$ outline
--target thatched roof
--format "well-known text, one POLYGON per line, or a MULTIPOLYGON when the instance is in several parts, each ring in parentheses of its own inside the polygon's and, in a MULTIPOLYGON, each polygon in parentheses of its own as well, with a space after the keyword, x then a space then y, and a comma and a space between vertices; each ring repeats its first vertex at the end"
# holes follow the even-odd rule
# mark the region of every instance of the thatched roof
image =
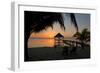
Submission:
POLYGON ((60 33, 59 33, 53 37, 63 37, 64 39, 64 36, 60 33))

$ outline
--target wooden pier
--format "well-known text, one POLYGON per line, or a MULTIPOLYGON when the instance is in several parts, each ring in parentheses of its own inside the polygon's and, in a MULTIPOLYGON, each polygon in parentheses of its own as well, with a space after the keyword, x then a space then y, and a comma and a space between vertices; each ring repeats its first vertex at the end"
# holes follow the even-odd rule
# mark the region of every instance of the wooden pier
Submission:
POLYGON ((68 40, 63 40, 63 43, 69 46, 73 46, 78 47, 76 46, 81 46, 82 43, 78 41, 68 40))
POLYGON ((83 43, 79 41, 73 40, 63 40, 63 43, 69 46, 72 46, 77 47, 82 45, 82 44, 90 46, 88 45, 90 44, 83 43))

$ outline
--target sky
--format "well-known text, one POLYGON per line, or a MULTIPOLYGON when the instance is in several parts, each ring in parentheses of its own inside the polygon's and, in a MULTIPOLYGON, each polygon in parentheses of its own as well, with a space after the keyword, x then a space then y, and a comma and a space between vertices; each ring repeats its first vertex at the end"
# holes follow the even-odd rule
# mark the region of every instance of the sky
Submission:
MULTIPOLYGON (((47 30, 44 30, 38 33, 32 33, 30 37, 33 38, 52 38, 58 33, 62 33, 60 34, 64 35, 65 38, 70 37, 71 37, 76 33, 76 29, 75 28, 72 24, 70 20, 70 15, 68 13, 64 13, 62 14, 64 19, 65 31, 61 29, 59 23, 55 22, 53 28, 53 30, 50 26, 47 30)), ((75 17, 78 25, 79 31, 80 33, 84 28, 88 28, 86 29, 90 30, 90 14, 84 14, 80 13, 82 14, 76 13, 75 12, 75 17)))

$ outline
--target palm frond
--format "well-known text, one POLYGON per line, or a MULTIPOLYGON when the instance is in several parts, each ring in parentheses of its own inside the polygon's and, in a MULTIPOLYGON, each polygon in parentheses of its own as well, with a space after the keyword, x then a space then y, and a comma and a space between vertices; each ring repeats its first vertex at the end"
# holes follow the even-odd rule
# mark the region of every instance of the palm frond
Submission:
POLYGON ((73 37, 77 37, 75 38, 81 41, 89 42, 90 40, 90 30, 89 32, 87 28, 84 29, 80 32, 76 32, 73 36, 73 37))
POLYGON ((75 14, 74 13, 70 13, 71 21, 72 23, 75 27, 77 32, 78 32, 78 28, 77 21, 76 22, 75 14))
MULTIPOLYGON (((37 12, 29 11, 25 11, 24 15, 25 13, 25 29, 28 29, 24 31, 27 32, 33 33, 31 32, 37 33, 43 30, 45 30, 49 27, 51 27, 53 29, 54 22, 58 22, 61 27, 61 29, 65 30, 64 21, 62 13, 55 13, 51 12, 53 13, 49 12, 37 12)), ((75 16, 73 13, 70 13, 71 21, 77 30, 78 32, 78 27, 75 16)))
MULTIPOLYGON (((45 30, 49 27, 51 27, 53 29, 54 22, 58 22, 60 24, 61 28, 62 29, 66 30, 65 29, 63 18, 61 13, 57 13, 45 12, 30 12, 26 11, 25 14, 27 23, 26 26, 27 24, 29 28, 30 27, 31 32, 36 32, 36 33, 41 31, 44 30, 45 30), (30 22, 31 22, 31 23, 30 24, 30 22), (28 25, 29 24, 31 25, 28 25)), ((28 27, 26 27, 26 28, 27 28, 28 27)))

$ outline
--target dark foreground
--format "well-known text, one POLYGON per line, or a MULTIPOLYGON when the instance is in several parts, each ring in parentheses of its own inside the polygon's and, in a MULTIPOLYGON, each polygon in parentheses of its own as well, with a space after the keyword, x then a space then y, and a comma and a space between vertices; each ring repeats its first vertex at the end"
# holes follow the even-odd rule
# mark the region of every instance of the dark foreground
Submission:
POLYGON ((47 47, 43 47, 41 48, 29 48, 28 51, 29 58, 28 61, 37 61, 50 60, 60 60, 73 59, 85 59, 90 58, 90 48, 89 47, 85 47, 83 50, 81 47, 75 48, 77 49, 73 48, 67 48, 69 47, 65 48, 59 47, 56 48, 52 47, 53 48, 47 47))

